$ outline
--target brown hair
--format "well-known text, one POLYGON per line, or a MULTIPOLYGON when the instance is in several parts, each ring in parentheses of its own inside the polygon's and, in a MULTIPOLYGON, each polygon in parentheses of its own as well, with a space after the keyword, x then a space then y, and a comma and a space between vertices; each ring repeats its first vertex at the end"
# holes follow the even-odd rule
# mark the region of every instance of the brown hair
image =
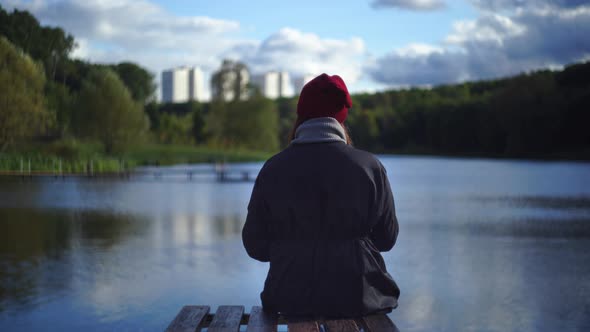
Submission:
MULTIPOLYGON (((289 135, 288 139, 289 143, 295 138, 295 136, 297 129, 301 124, 307 120, 309 119, 307 118, 302 118, 298 116, 295 121, 293 126, 289 134, 289 135)), ((345 134, 346 142, 349 145, 353 145, 353 143, 351 138, 349 134, 349 131, 347 127, 344 123, 340 123, 343 129, 345 134)))

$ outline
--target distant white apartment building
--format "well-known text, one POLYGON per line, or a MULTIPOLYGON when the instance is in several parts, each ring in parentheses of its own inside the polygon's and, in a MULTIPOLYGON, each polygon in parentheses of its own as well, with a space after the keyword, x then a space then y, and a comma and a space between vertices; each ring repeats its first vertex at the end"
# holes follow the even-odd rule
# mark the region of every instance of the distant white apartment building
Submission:
POLYGON ((266 97, 271 99, 275 99, 281 97, 288 97, 293 95, 293 89, 289 73, 285 72, 280 72, 272 71, 261 75, 257 76, 253 79, 254 83, 258 86, 262 95, 266 97))
POLYGON ((190 101, 204 101, 204 95, 203 74, 200 68, 196 67, 181 67, 168 70, 162 72, 162 101, 169 103, 178 103, 190 101))
POLYGON ((306 74, 302 76, 295 79, 295 85, 296 93, 299 94, 300 94, 305 84, 306 84, 317 76, 317 75, 310 74, 306 74))

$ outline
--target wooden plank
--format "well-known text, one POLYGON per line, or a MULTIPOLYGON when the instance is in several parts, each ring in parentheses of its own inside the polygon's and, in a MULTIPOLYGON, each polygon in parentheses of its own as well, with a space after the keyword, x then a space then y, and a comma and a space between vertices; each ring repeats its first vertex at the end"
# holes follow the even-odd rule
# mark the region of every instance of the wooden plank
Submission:
POLYGON ((239 331, 240 324, 244 310, 244 306, 219 306, 211 323, 208 328, 208 332, 228 332, 232 331, 235 332, 239 331))
POLYGON ((167 328, 165 332, 192 332, 197 331, 201 322, 210 310, 209 306, 184 306, 167 328))
POLYGON ((328 332, 333 332, 331 331, 338 332, 358 332, 359 330, 358 326, 357 325, 354 320, 342 319, 338 320, 328 320, 324 322, 325 327, 326 327, 328 332))
POLYGON ((375 315, 367 316, 363 317, 363 320, 366 325, 369 332, 399 332, 398 328, 395 325, 389 318, 388 316, 383 314, 379 315, 375 315))
POLYGON ((306 322, 289 322, 288 325, 288 331, 291 332, 319 332, 319 326, 317 322, 313 321, 308 321, 306 322))
POLYGON ((246 332, 277 332, 277 316, 278 315, 264 312, 260 306, 252 307, 246 332))

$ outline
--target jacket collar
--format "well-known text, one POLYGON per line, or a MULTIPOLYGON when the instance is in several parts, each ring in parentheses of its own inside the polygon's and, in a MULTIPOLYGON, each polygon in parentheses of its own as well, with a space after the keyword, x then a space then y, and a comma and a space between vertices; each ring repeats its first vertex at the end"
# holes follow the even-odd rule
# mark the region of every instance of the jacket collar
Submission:
POLYGON ((311 118, 300 124, 295 133, 295 137, 290 144, 320 143, 321 142, 341 142, 346 143, 346 136, 342 125, 334 118, 328 117, 311 118))

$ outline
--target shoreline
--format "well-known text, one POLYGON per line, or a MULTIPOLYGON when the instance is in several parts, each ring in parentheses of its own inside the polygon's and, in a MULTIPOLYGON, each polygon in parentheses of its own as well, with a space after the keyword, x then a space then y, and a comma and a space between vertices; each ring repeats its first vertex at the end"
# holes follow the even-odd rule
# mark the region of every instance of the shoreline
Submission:
POLYGON ((223 162, 235 162, 264 161, 273 154, 261 151, 252 151, 241 149, 224 149, 202 146, 174 145, 148 144, 132 148, 128 151, 117 155, 107 155, 91 147, 87 144, 82 144, 74 150, 76 151, 56 152, 44 146, 30 146, 19 151, 13 151, 0 153, 0 172, 18 172, 22 174, 41 172, 60 174, 65 173, 88 174, 103 174, 128 172, 143 166, 168 166, 182 164, 199 164, 223 162))
MULTIPOLYGON (((170 166, 184 164, 204 164, 250 162, 263 162, 277 152, 252 151, 240 149, 224 149, 201 146, 178 145, 148 144, 133 148, 128 151, 117 156, 111 156, 95 151, 71 155, 56 153, 49 150, 35 148, 22 151, 15 151, 0 153, 0 172, 20 172, 24 174, 39 172, 90 174, 103 174, 129 172, 139 167, 152 166, 170 166)), ((478 153, 449 153, 417 149, 402 149, 394 151, 369 151, 376 155, 403 156, 466 159, 478 159, 528 161, 568 162, 590 162, 590 150, 566 151, 557 153, 514 155, 478 153)))
POLYGON ((401 149, 403 150, 389 151, 383 151, 371 152, 377 155, 389 155, 404 156, 427 157, 453 158, 456 159, 477 159, 500 160, 529 161, 565 162, 590 162, 590 150, 567 151, 555 153, 541 154, 529 153, 531 154, 512 155, 500 154, 478 153, 455 153, 430 151, 418 149, 401 149))

